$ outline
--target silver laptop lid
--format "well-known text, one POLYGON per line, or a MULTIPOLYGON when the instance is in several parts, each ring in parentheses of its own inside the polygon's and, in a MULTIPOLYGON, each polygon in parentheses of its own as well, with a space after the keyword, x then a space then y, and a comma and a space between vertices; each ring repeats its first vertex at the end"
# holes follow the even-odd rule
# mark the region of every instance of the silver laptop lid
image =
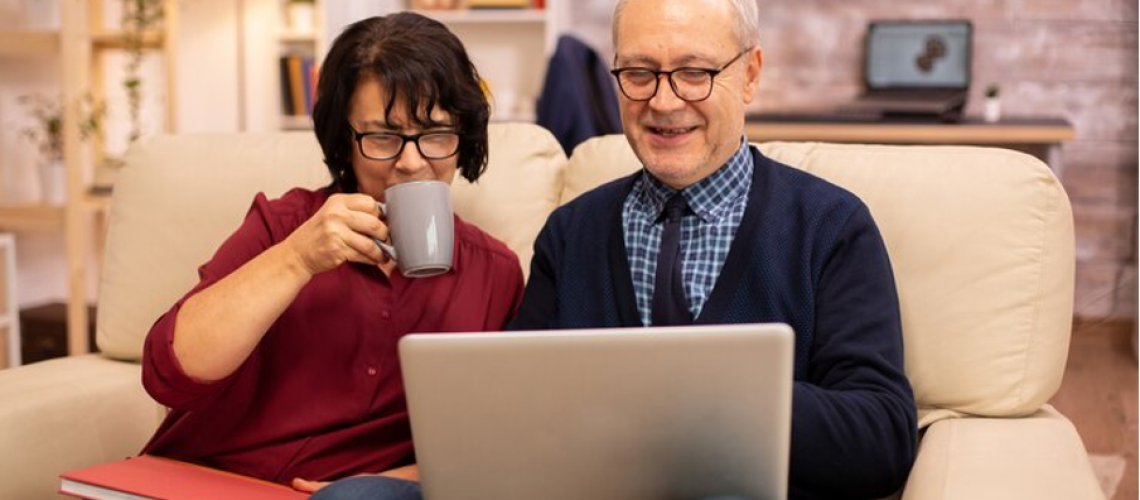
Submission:
POLYGON ((793 363, 793 331, 785 324, 461 334, 417 334, 403 337, 399 347, 412 430, 426 500, 496 499, 501 500, 646 500, 691 499, 719 495, 741 495, 757 499, 784 499, 787 490, 793 363))
POLYGON ((972 26, 969 21, 959 20, 942 21, 876 21, 869 24, 866 41, 864 66, 865 84, 869 90, 918 89, 965 90, 969 88, 972 53, 972 26))

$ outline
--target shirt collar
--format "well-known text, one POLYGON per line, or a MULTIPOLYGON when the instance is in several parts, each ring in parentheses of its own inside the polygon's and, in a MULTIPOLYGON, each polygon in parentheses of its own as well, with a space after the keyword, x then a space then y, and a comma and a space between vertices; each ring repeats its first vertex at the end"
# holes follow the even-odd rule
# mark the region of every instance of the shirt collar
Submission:
MULTIPOLYGON (((690 209, 706 222, 714 222, 727 215, 735 200, 746 195, 751 182, 752 161, 747 140, 742 140, 740 146, 728 162, 709 176, 682 190, 690 209)), ((634 186, 635 207, 648 218, 655 221, 659 218, 667 200, 677 192, 646 172, 634 186)))

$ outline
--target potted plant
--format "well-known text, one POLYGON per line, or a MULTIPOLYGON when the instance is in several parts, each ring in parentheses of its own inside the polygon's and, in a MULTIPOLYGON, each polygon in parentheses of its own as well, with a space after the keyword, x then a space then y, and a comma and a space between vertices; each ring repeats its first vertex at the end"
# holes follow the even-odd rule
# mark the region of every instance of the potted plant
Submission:
MULTIPOLYGON (((164 18, 163 4, 161 0, 123 0, 122 5, 122 14, 121 23, 127 60, 124 78, 122 83, 127 95, 131 127, 128 142, 132 143, 141 136, 141 113, 143 82, 140 71, 143 58, 144 40, 146 34, 161 24, 164 18)), ((174 64, 171 60, 166 64, 174 64)))
MULTIPOLYGON (((38 167, 40 176, 43 202, 50 204, 63 204, 66 192, 65 186, 66 170, 63 160, 63 106, 60 98, 50 98, 41 94, 32 94, 17 97, 18 102, 27 108, 36 124, 21 129, 21 134, 35 144, 42 158, 38 167)), ((86 94, 80 102, 80 113, 82 117, 78 125, 81 139, 86 140, 99 130, 101 120, 105 113, 105 105, 97 102, 90 94, 86 94)))
POLYGON ((1000 121, 1001 109, 1001 105, 999 96, 1000 92, 1000 87, 995 84, 991 84, 986 87, 984 94, 985 98, 984 105, 983 114, 984 122, 993 123, 1000 121))

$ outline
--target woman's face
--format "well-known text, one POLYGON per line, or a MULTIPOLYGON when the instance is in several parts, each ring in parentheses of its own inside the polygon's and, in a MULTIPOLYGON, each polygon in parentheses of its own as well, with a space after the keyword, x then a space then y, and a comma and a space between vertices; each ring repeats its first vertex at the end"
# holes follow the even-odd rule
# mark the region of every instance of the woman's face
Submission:
MULTIPOLYGON (((413 141, 408 140, 397 157, 386 160, 376 160, 363 156, 359 142, 353 140, 351 147, 353 153, 352 164, 358 183, 359 192, 369 195, 379 201, 383 201, 384 192, 388 187, 405 182, 435 180, 451 184, 457 170, 458 153, 442 159, 429 159, 424 157, 413 141)), ((437 107, 432 112, 431 121, 441 124, 427 129, 418 128, 401 99, 396 99, 391 114, 385 119, 384 107, 389 95, 374 77, 362 77, 352 96, 348 118, 351 127, 358 133, 380 132, 407 135, 425 134, 433 132, 454 132, 454 118, 437 107)), ((446 136, 423 137, 421 147, 438 149, 450 147, 439 140, 447 141, 446 136), (430 139, 434 145, 427 144, 430 139)))

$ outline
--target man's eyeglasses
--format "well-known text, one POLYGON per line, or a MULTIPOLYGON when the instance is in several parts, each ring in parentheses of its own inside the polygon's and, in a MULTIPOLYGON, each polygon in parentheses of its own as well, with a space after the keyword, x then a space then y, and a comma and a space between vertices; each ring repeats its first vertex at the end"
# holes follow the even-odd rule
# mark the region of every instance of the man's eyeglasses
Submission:
POLYGON ((460 143, 459 133, 447 131, 440 131, 409 135, 381 132, 358 132, 349 124, 350 129, 362 155, 367 158, 374 160, 389 160, 400 156, 407 142, 414 142, 421 156, 427 159, 434 160, 445 159, 457 154, 460 143))
POLYGON ((661 71, 637 67, 617 68, 610 71, 616 79, 623 94, 632 101, 647 101, 653 98, 659 90, 660 75, 667 75, 671 88, 677 97, 688 102, 703 101, 711 95, 714 78, 752 49, 750 48, 742 51, 727 63, 718 68, 682 67, 667 71, 661 71))

